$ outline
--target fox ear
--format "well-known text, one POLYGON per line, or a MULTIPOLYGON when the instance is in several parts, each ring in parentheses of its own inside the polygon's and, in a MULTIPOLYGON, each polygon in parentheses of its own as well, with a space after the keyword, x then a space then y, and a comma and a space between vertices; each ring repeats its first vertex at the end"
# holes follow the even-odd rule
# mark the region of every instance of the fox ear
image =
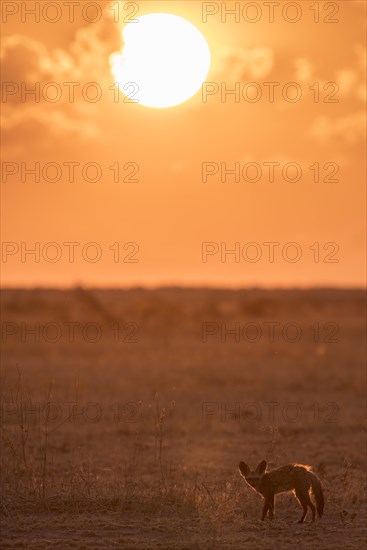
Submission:
POLYGON ((248 465, 242 461, 239 464, 239 470, 241 474, 241 475, 245 477, 250 471, 250 469, 248 465))
POLYGON ((267 466, 267 462, 264 460, 260 462, 256 469, 256 472, 260 474, 263 474, 265 471, 267 466))

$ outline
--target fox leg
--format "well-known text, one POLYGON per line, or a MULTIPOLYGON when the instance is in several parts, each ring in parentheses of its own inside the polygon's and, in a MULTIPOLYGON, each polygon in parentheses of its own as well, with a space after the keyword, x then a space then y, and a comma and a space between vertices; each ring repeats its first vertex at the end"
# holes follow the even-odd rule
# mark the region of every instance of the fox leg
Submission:
POLYGON ((265 497, 265 499, 262 514, 262 521, 264 521, 269 508, 269 498, 267 497, 265 497))
POLYGON ((269 497, 269 516, 271 520, 273 519, 274 515, 274 507, 275 509, 274 500, 274 494, 271 494, 269 497))
POLYGON ((308 492, 305 494, 305 498, 306 502, 310 508, 312 512, 312 520, 314 523, 315 519, 315 507, 311 500, 308 492))
POLYGON ((299 523, 303 523, 308 511, 307 501, 306 494, 308 494, 303 491, 300 491, 296 489, 295 494, 296 492, 296 496, 300 503, 303 509, 303 514, 301 518, 298 522, 299 523))

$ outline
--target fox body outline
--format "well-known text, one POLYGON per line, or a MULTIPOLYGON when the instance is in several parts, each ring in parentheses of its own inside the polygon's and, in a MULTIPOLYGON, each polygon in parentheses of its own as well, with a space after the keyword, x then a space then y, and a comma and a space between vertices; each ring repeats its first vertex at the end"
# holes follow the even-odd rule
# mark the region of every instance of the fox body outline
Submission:
POLYGON ((303 523, 308 511, 309 506, 312 512, 312 521, 315 521, 315 513, 317 508, 318 517, 322 517, 324 509, 324 498, 320 480, 312 470, 310 466, 298 464, 288 464, 267 472, 267 462, 264 460, 258 464, 256 470, 252 471, 247 464, 241 461, 239 464, 239 470, 248 485, 264 498, 264 504, 262 514, 262 520, 265 520, 268 510, 270 519, 274 518, 274 498, 276 494, 293 490, 303 509, 303 514, 298 523, 303 523), (310 498, 309 490, 312 489, 316 502, 316 509, 310 498))

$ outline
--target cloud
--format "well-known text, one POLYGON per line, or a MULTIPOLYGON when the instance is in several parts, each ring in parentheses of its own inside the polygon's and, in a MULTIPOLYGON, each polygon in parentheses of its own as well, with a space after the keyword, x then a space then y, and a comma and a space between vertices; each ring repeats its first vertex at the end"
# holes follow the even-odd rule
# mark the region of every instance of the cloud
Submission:
POLYGON ((221 77, 231 81, 241 81, 256 80, 264 78, 272 71, 274 64, 273 51, 270 47, 258 47, 246 49, 244 48, 224 48, 219 51, 217 65, 217 71, 221 77))
POLYGON ((325 143, 330 141, 337 142, 341 142, 349 145, 353 145, 360 140, 363 140, 366 132, 366 115, 364 110, 337 117, 331 117, 323 115, 318 116, 313 122, 308 134, 320 142, 325 143))
POLYGON ((296 81, 305 82, 309 82, 314 74, 314 67, 310 60, 306 58, 298 58, 294 60, 295 73, 295 77, 296 81))
POLYGON ((14 82, 25 81, 31 82, 39 79, 43 71, 41 60, 47 58, 48 54, 46 49, 42 44, 30 38, 19 35, 12 35, 5 38, 2 43, 0 56, 2 64, 2 80, 14 82))
POLYGON ((98 23, 79 28, 68 48, 48 50, 43 44, 31 38, 17 34, 6 37, 3 41, 0 55, 3 69, 3 92, 7 82, 11 84, 17 92, 3 95, 2 129, 6 143, 14 143, 12 133, 16 132, 20 136, 26 136, 34 131, 33 135, 70 136, 79 135, 86 139, 94 139, 98 134, 98 121, 95 115, 100 105, 84 101, 80 91, 85 84, 95 82, 105 91, 113 83, 109 66, 109 55, 120 46, 120 30, 113 22, 109 13, 98 23), (55 83, 55 86, 50 86, 50 96, 60 90, 60 96, 56 102, 48 101, 41 92, 51 83, 55 83), (70 86, 64 86, 65 81, 80 84, 75 88, 75 102, 70 101, 70 86), (34 96, 28 95, 22 98, 21 90, 37 89, 37 102, 34 96))

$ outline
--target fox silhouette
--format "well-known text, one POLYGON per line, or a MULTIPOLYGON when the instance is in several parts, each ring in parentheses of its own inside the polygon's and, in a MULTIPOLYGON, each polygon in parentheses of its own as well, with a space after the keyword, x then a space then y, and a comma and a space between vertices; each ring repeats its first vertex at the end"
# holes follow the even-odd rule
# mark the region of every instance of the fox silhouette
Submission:
POLYGON ((324 510, 324 498, 320 480, 308 465, 294 464, 287 464, 271 471, 266 471, 267 467, 267 463, 264 459, 258 465, 255 470, 251 470, 247 464, 241 461, 239 464, 239 470, 248 485, 264 498, 264 504, 262 514, 262 520, 264 520, 269 510, 269 518, 273 520, 275 506, 274 502, 276 494, 293 490, 303 509, 303 514, 298 523, 303 523, 308 511, 308 506, 312 512, 312 521, 315 521, 315 513, 317 508, 318 517, 322 517, 324 510), (316 501, 316 509, 310 498, 309 492, 311 488, 316 501))

